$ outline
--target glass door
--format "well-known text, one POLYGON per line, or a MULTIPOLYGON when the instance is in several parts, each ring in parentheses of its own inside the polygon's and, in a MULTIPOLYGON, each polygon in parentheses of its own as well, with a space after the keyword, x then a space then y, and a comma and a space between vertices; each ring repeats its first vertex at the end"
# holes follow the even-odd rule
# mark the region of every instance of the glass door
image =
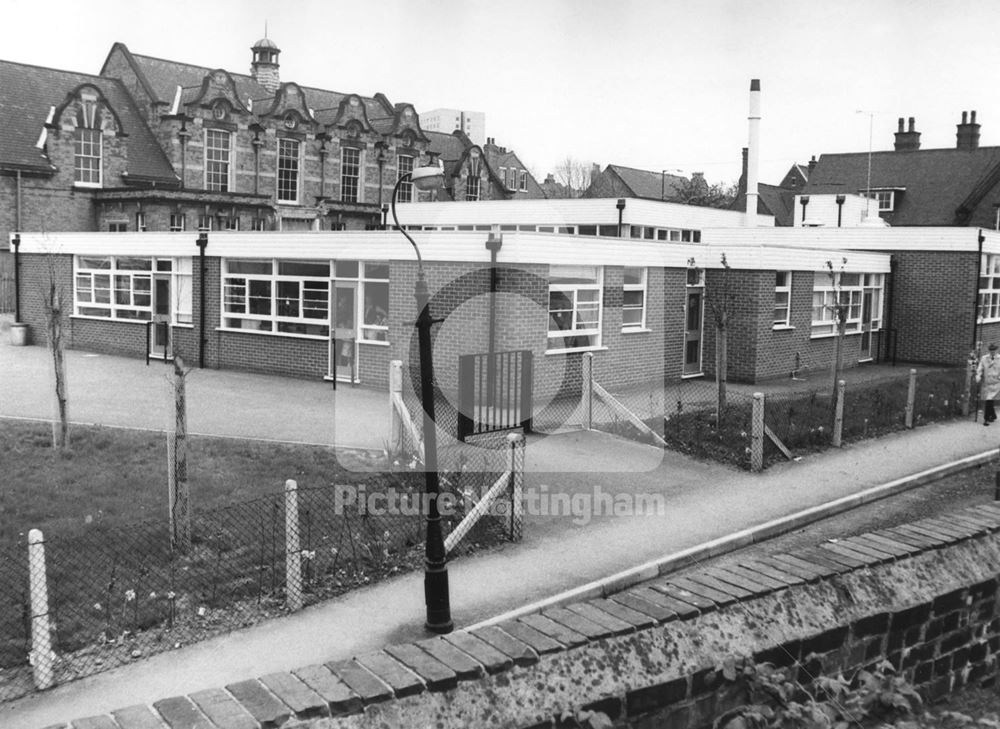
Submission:
POLYGON ((153 314, 151 327, 152 331, 149 338, 150 346, 149 356, 165 359, 172 355, 170 343, 171 295, 171 283, 170 276, 155 275, 153 283, 152 302, 153 314))
POLYGON ((357 305, 357 282, 334 281, 334 326, 331 330, 332 336, 330 342, 330 375, 339 380, 354 382, 358 381, 357 368, 357 346, 358 328, 357 305))
POLYGON ((702 337, 703 315, 703 289, 688 287, 686 296, 685 317, 684 352, 682 376, 702 374, 702 337))

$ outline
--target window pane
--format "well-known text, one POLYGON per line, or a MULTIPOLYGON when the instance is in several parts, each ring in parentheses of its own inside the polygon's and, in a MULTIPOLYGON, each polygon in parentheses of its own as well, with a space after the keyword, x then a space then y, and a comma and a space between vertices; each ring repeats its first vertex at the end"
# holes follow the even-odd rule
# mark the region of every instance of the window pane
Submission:
POLYGON ((389 280, 389 268, 388 264, 382 264, 366 263, 364 266, 364 270, 365 278, 370 279, 378 279, 389 280))
POLYGON ((78 266, 82 269, 111 269, 111 261, 110 257, 85 257, 81 256, 78 260, 78 266))
POLYGON ((116 257, 116 267, 121 270, 140 270, 147 271, 152 270, 152 260, 149 258, 127 257, 116 257))
POLYGON ((249 313, 260 315, 269 315, 271 312, 271 281, 249 280, 249 313))
POLYGON ((299 282, 295 281, 277 281, 277 315, 284 317, 293 317, 297 318, 299 315, 299 282))
POLYGON ((278 273, 281 275, 324 278, 328 278, 330 274, 330 267, 328 263, 320 262, 278 261, 278 273))
POLYGON ((623 305, 626 307, 637 307, 641 308, 643 306, 644 292, 640 290, 633 291, 629 290, 623 291, 623 305))
POLYGON ((231 259, 227 261, 227 269, 229 273, 238 274, 249 274, 270 275, 272 272, 272 263, 269 261, 258 261, 231 259))
POLYGON ((359 272, 359 265, 358 261, 336 261, 334 265, 335 269, 335 276, 339 278, 358 278, 359 272))
POLYGON ((107 304, 111 303, 111 277, 108 275, 94 275, 94 299, 95 303, 103 303, 107 304))
POLYGON ((643 274, 645 269, 634 267, 624 267, 624 285, 643 285, 644 281, 644 276, 643 274))
POLYGON ((592 266, 572 266, 554 265, 550 267, 550 282, 561 284, 594 284, 598 283, 598 267, 592 266))

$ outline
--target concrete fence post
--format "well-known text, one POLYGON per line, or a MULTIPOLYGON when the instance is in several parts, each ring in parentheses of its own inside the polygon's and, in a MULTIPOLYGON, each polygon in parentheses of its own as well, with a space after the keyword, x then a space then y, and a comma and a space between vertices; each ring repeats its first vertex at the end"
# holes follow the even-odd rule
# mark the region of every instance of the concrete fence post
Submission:
POLYGON ((28 536, 29 587, 31 610, 31 632, 32 648, 30 656, 35 687, 40 690, 47 689, 54 684, 54 671, 55 655, 52 651, 44 542, 41 530, 31 529, 28 536))
POLYGON ((975 361, 970 357, 966 365, 965 380, 962 401, 962 409, 961 411, 963 416, 968 416, 971 410, 972 394, 972 386, 976 365, 975 361))
POLYGON ((390 454, 401 453, 403 447, 402 428, 402 421, 398 411, 396 403, 401 399, 403 378, 402 373, 402 360, 391 360, 389 368, 389 408, 390 412, 389 429, 389 444, 390 454))
POLYGON ((837 398, 834 421, 832 439, 832 446, 841 448, 842 442, 843 419, 845 390, 846 382, 842 379, 837 382, 837 398))
POLYGON ((765 426, 764 417, 764 394, 756 391, 753 395, 752 413, 750 466, 752 472, 760 472, 763 467, 763 460, 764 430, 765 426))
POLYGON ((583 413, 583 427, 587 430, 591 430, 593 426, 593 354, 590 352, 585 352, 582 357, 582 382, 581 401, 583 413))
POLYGON ((289 479, 285 483, 285 526, 286 586, 286 607, 291 611, 298 611, 303 607, 301 569, 301 557, 299 527, 297 489, 297 481, 289 479))
POLYGON ((522 433, 511 433, 506 437, 510 446, 508 468, 510 472, 511 486, 511 512, 510 537, 511 541, 519 541, 523 535, 523 494, 525 449, 526 439, 522 433))
POLYGON ((914 426, 914 410, 916 391, 916 379, 917 373, 916 369, 910 369, 909 374, 909 382, 906 407, 905 410, 905 427, 911 430, 914 426))

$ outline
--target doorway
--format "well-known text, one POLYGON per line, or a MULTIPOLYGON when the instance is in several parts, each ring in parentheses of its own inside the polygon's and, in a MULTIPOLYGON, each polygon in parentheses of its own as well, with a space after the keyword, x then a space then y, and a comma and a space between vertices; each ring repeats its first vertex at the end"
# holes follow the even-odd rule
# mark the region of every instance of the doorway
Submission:
POLYGON ((329 375, 336 379, 354 383, 359 381, 357 369, 358 350, 357 345, 358 320, 357 313, 357 282, 335 281, 333 285, 334 301, 334 325, 331 330, 329 365, 329 375))
POLYGON ((169 275, 164 276, 156 275, 153 280, 152 303, 152 331, 149 340, 149 357, 154 358, 167 359, 172 357, 170 337, 171 333, 170 323, 171 319, 171 281, 169 275))
POLYGON ((862 306, 861 337, 859 357, 859 361, 864 362, 872 360, 873 329, 874 291, 867 288, 863 290, 862 299, 862 306))
POLYGON ((702 374, 702 341, 704 288, 688 286, 686 295, 684 345, 682 376, 692 376, 702 374))

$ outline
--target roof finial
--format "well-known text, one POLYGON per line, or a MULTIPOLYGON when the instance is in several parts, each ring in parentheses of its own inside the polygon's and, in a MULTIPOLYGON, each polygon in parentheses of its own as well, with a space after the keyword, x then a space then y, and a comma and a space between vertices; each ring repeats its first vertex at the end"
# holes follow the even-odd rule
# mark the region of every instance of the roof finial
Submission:
POLYGON ((264 37, 267 38, 268 38, 268 26, 266 18, 265 20, 265 24, 264 37))

